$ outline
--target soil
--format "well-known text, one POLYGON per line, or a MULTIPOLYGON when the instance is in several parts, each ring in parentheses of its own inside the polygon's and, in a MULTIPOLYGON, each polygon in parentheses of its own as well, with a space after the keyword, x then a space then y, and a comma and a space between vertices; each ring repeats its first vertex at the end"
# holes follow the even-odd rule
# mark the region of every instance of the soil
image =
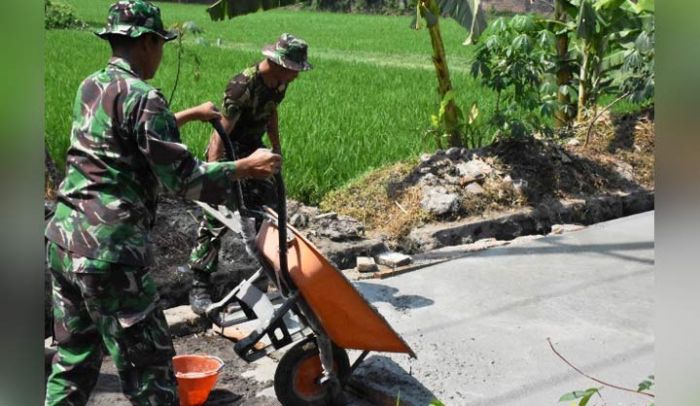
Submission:
MULTIPOLYGON (((478 150, 453 149, 423 156, 420 160, 401 163, 374 172, 326 197, 318 209, 292 201, 288 203, 290 222, 319 246, 325 242, 364 241, 368 236, 379 239, 394 247, 415 227, 437 221, 448 221, 471 216, 494 217, 508 210, 541 205, 564 198, 584 198, 633 191, 654 189, 654 144, 653 109, 640 114, 615 117, 604 115, 595 126, 586 146, 587 129, 582 129, 573 139, 555 140, 537 138, 503 139, 478 150), (427 192, 437 187, 456 197, 455 204, 440 214, 425 209, 427 192), (470 165, 480 168, 478 172, 467 175, 459 171, 470 165)), ((151 272, 161 288, 162 306, 169 307, 186 304, 191 280, 190 273, 178 269, 187 263, 196 234, 200 209, 192 203, 166 197, 160 202, 156 226, 152 234, 156 251, 156 265, 151 272)), ((234 353, 230 342, 220 337, 198 335, 174 339, 177 353, 209 353, 223 358, 226 366, 207 405, 279 405, 274 398, 257 396, 271 381, 261 382, 241 376, 253 368, 234 353)), ((258 265, 246 253, 243 243, 232 231, 223 238, 219 270, 214 277, 219 296, 256 270, 258 265)), ((98 387, 89 405, 126 405, 113 364, 106 358, 98 387)), ((50 334, 49 299, 46 308, 46 335, 50 334)), ((363 404, 355 399, 353 404, 363 404)), ((47 298, 49 293, 47 276, 47 298)))
MULTIPOLYGON (((233 351, 232 346, 227 340, 217 337, 194 335, 193 336, 178 338, 174 340, 175 347, 178 354, 204 353, 221 358, 225 364, 215 387, 206 403, 207 406, 220 405, 243 405, 278 406, 276 399, 269 397, 256 397, 258 392, 271 384, 271 381, 266 385, 251 379, 244 378, 240 375, 253 367, 238 357, 233 351)), ((88 404, 92 406, 106 406, 131 405, 122 394, 118 376, 115 368, 108 356, 103 362, 100 378, 88 404)))
POLYGON ((385 239, 389 245, 400 248, 400 242, 412 229, 431 222, 454 221, 473 216, 488 218, 510 210, 556 203, 561 199, 579 199, 654 189, 654 144, 653 109, 641 113, 612 117, 608 113, 597 121, 586 144, 587 128, 577 129, 575 137, 564 139, 547 139, 538 137, 508 138, 500 139, 486 147, 472 150, 453 148, 422 156, 419 162, 400 163, 369 174, 349 185, 328 195, 321 203, 321 208, 357 218, 365 223, 367 235, 385 239))

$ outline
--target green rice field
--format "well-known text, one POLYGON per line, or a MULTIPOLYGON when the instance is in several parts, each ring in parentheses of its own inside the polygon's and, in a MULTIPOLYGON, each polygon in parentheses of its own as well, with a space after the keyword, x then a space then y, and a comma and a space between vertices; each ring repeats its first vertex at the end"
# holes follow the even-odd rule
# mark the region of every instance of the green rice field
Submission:
MULTIPOLYGON (((410 17, 326 13, 288 10, 261 12, 222 22, 210 22, 204 6, 156 2, 161 8, 166 26, 191 20, 204 30, 202 44, 195 43, 192 37, 186 38, 182 73, 172 106, 175 111, 210 100, 219 105, 227 80, 244 68, 261 60, 260 49, 284 32, 291 32, 310 43, 309 59, 316 69, 301 74, 290 87, 280 109, 280 130, 284 155, 284 173, 290 196, 308 203, 317 203, 324 194, 373 169, 435 149, 435 140, 424 135, 439 104, 428 32, 408 29, 410 17), (193 53, 201 60, 200 77, 196 80, 193 53)), ((88 30, 54 30, 45 32, 45 119, 48 148, 58 165, 62 167, 69 140, 72 106, 76 90, 83 78, 104 66, 109 57, 109 45, 90 32, 103 26, 111 0, 66 0, 92 28, 88 30)), ((458 93, 458 103, 465 108, 477 100, 482 116, 488 116, 495 106, 495 96, 469 76, 471 48, 461 45, 467 33, 452 20, 442 19, 441 23, 453 84, 458 93)), ((152 81, 168 98, 174 85, 177 64, 176 45, 167 44, 160 70, 152 81)), ((193 122, 182 129, 182 139, 198 157, 202 157, 211 131, 210 126, 193 122)))

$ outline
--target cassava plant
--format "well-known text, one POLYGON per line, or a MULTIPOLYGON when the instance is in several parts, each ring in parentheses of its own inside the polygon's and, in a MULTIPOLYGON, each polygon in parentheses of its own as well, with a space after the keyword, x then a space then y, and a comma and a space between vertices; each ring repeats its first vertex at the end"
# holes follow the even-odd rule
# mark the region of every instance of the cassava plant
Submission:
POLYGON ((549 131, 541 117, 553 114, 556 108, 554 76, 549 73, 554 72, 554 34, 548 30, 544 22, 530 15, 518 15, 508 20, 501 18, 494 21, 476 49, 475 59, 472 65, 472 75, 480 79, 483 84, 496 92, 496 106, 491 120, 498 130, 496 135, 521 136, 537 131, 549 131))

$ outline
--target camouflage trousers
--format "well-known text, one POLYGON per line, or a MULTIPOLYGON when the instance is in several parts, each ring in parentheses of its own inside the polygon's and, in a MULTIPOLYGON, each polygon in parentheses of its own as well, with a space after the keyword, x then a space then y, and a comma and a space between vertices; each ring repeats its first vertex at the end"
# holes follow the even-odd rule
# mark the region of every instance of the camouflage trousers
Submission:
MULTIPOLYGON (((229 229, 220 222, 208 214, 204 213, 199 225, 195 245, 190 256, 190 268, 194 270, 203 271, 207 273, 211 273, 216 272, 218 265, 218 260, 222 237, 226 234, 229 229)), ((260 211, 266 205, 276 210, 276 196, 274 184, 273 180, 246 180, 241 182, 242 186, 244 204, 248 209, 260 211)), ((256 218, 256 231, 261 225, 261 220, 256 218)))
POLYGON ((133 405, 178 405, 177 385, 172 366, 172 357, 175 353, 163 311, 157 304, 158 295, 156 286, 147 269, 95 260, 76 256, 50 241, 47 246, 47 259, 52 276, 52 289, 54 320, 54 335, 58 348, 52 362, 52 371, 47 382, 45 405, 85 405, 96 383, 105 350, 111 357, 118 371, 123 392, 133 405))

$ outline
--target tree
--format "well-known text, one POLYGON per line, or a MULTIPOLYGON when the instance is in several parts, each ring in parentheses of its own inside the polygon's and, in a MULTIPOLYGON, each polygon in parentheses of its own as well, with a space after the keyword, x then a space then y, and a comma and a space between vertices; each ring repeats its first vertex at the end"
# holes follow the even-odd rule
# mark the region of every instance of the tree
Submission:
MULTIPOLYGON (((475 42, 486 27, 486 19, 479 0, 418 0, 416 6, 416 14, 411 26, 416 29, 420 27, 420 21, 425 21, 431 40, 433 51, 433 61, 438 81, 438 92, 441 102, 444 106, 443 122, 444 130, 448 136, 450 146, 463 146, 462 135, 460 129, 460 120, 461 112, 455 103, 452 88, 443 42, 439 26, 439 15, 448 15, 469 31, 468 42, 475 42)), ((211 19, 217 21, 255 12, 261 9, 267 10, 294 4, 298 0, 219 0, 207 9, 211 19)))
POLYGON ((583 122, 586 118, 586 107, 592 106, 595 112, 597 99, 601 92, 613 83, 613 72, 619 70, 624 62, 624 51, 623 44, 633 41, 636 36, 643 28, 644 21, 654 9, 654 0, 639 0, 635 2, 631 0, 558 0, 562 9, 568 14, 571 20, 564 26, 579 39, 577 45, 580 56, 578 84, 577 122, 583 122))

